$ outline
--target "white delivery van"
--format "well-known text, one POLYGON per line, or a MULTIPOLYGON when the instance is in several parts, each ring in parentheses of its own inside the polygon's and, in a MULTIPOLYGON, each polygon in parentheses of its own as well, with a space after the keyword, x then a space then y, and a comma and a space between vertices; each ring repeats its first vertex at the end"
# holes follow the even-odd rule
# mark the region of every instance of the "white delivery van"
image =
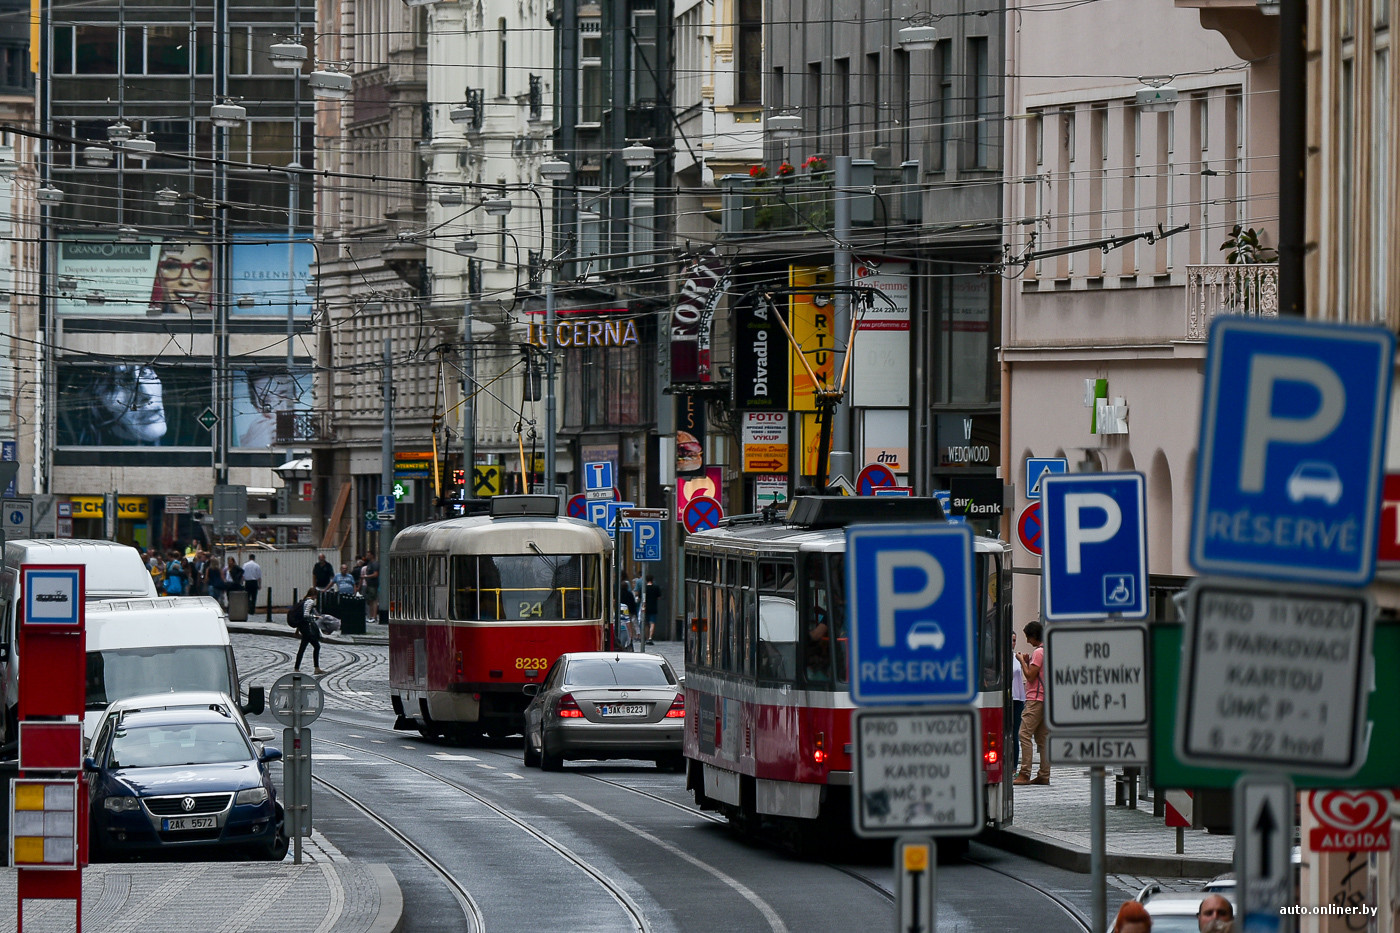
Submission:
POLYGON ((21 603, 20 567, 27 564, 83 565, 87 604, 110 598, 157 598, 157 590, 139 551, 130 546, 104 540, 60 539, 22 539, 5 542, 4 564, 0 574, 0 707, 0 744, 11 744, 16 738, 16 705, 18 701, 18 677, 20 660, 17 649, 18 610, 21 603))
MULTIPOLYGON (((236 699, 242 696, 224 609, 212 597, 157 597, 146 599, 105 599, 86 603, 86 699, 85 734, 109 703, 136 696, 189 691, 215 691, 236 699)), ((249 688, 249 703, 239 705, 243 713, 261 713, 265 704, 262 687, 249 688)))

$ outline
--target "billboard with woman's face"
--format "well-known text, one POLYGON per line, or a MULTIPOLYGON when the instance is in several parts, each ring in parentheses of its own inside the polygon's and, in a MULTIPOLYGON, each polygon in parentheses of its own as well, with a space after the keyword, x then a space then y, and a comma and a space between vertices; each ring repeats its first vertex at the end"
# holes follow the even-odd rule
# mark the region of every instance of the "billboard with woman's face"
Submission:
POLYGON ((312 372, 310 368, 295 368, 289 371, 285 366, 234 370, 232 377, 233 447, 266 448, 275 445, 277 416, 279 412, 306 412, 312 410, 312 372))
POLYGON ((60 363, 57 367, 58 388, 57 441, 59 447, 209 447, 210 435, 197 418, 212 402, 212 377, 208 368, 155 364, 139 361, 104 364, 60 363))
POLYGON ((215 286, 216 267, 213 247, 207 239, 195 236, 158 238, 127 242, 101 238, 76 236, 63 238, 58 245, 56 310, 60 314, 91 316, 144 316, 151 314, 209 315, 215 286))

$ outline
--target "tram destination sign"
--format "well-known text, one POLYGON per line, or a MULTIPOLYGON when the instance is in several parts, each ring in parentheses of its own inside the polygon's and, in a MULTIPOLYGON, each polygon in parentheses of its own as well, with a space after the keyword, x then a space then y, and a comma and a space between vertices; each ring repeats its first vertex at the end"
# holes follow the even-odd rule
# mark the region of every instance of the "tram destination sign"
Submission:
POLYGON ((892 837, 907 833, 923 833, 936 836, 968 836, 980 831, 985 820, 980 765, 981 747, 978 710, 970 706, 857 709, 852 716, 855 745, 854 795, 859 804, 853 808, 854 832, 865 837, 892 837))
POLYGON ((1366 759, 1362 738, 1367 663, 1370 656, 1375 607, 1370 597, 1356 591, 1305 586, 1199 578, 1188 591, 1184 665, 1178 695, 1176 752, 1183 761, 1206 766, 1346 776, 1356 772, 1366 759))
POLYGON ((1144 739, 1149 720, 1146 689, 1147 632, 1144 624, 1071 624, 1057 623, 1047 627, 1045 651, 1048 691, 1047 715, 1050 729, 1055 732, 1074 729, 1100 731, 1141 731, 1144 739))

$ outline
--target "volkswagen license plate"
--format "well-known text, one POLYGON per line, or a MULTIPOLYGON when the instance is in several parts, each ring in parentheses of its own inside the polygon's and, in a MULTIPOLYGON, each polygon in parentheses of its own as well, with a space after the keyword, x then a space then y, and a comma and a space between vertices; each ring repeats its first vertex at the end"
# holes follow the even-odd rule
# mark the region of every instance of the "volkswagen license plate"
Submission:
POLYGON ((213 816, 193 816, 189 817, 169 818, 162 819, 162 831, 200 830, 217 828, 217 818, 213 816))
POLYGON ((625 705, 614 705, 600 706, 599 711, 602 716, 638 716, 645 715, 647 711, 646 706, 641 704, 629 704, 625 705))

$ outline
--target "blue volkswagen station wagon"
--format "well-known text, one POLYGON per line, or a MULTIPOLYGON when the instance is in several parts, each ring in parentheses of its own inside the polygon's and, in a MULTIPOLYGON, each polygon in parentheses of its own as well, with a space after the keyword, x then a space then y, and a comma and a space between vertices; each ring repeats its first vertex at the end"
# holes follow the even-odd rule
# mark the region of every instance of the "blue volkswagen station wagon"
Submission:
POLYGON ((172 851, 188 858, 191 849, 234 850, 249 856, 280 860, 288 850, 281 805, 277 801, 268 765, 282 757, 279 748, 254 746, 241 724, 227 713, 209 709, 142 710, 106 720, 95 738, 85 768, 89 789, 92 858, 98 859, 172 851))

